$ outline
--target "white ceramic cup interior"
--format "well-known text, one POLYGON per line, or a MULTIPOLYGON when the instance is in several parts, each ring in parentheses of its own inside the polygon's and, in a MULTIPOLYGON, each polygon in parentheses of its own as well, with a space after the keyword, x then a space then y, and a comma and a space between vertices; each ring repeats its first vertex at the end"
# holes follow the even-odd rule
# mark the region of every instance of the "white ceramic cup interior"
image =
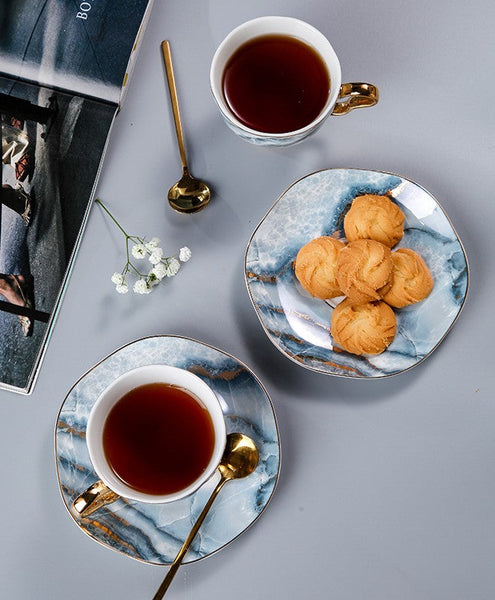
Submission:
POLYGON ((91 461, 98 476, 108 487, 119 495, 128 499, 152 503, 171 502, 185 497, 194 492, 213 475, 221 460, 226 441, 226 428, 221 405, 215 393, 201 378, 186 370, 166 365, 148 365, 131 370, 122 375, 103 391, 92 408, 87 424, 86 441, 91 461), (114 472, 106 459, 103 449, 102 434, 106 418, 112 408, 125 394, 133 389, 151 383, 165 383, 183 388, 197 398, 209 413, 214 428, 215 442, 211 458, 206 468, 200 476, 187 487, 174 493, 163 495, 146 494, 127 486, 114 472))
POLYGON ((238 129, 252 136, 280 139, 297 136, 302 137, 319 127, 323 121, 331 112, 338 98, 341 84, 341 70, 340 63, 335 52, 326 37, 312 25, 295 18, 278 16, 267 16, 251 20, 240 25, 228 34, 218 47, 212 60, 210 71, 210 84, 213 95, 224 118, 238 129), (248 127, 239 121, 230 109, 223 94, 223 75, 225 67, 229 59, 240 46, 257 37, 270 34, 291 36, 299 39, 314 48, 324 61, 330 76, 330 88, 327 102, 316 119, 305 127, 295 131, 282 133, 261 132, 248 127))

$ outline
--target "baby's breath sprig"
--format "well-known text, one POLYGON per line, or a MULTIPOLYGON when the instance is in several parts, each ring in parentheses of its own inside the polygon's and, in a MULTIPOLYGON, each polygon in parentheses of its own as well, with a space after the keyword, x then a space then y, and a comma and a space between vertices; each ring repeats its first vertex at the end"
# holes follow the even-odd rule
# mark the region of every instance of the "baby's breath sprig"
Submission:
POLYGON ((125 237, 126 249, 126 262, 122 270, 113 274, 111 278, 117 292, 123 294, 129 292, 128 276, 137 278, 132 287, 134 293, 143 294, 149 294, 164 278, 176 276, 181 266, 181 262, 187 262, 191 257, 191 250, 186 246, 182 247, 176 255, 164 256, 163 249, 159 246, 160 242, 159 238, 153 237, 148 241, 143 237, 128 234, 106 206, 100 199, 95 199, 96 203, 101 206, 125 237), (142 260, 147 257, 152 266, 149 271, 145 272, 134 264, 131 257, 137 260, 142 260))

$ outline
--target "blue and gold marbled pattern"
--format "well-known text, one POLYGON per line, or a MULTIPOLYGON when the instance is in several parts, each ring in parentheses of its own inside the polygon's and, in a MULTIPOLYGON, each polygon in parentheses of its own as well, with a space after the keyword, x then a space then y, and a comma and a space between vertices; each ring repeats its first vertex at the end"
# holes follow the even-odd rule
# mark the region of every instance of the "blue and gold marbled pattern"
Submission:
POLYGON ((422 187, 406 179, 389 173, 354 169, 330 169, 308 175, 291 186, 276 202, 256 229, 247 248, 245 260, 246 284, 254 307, 269 338, 282 353, 304 367, 326 374, 357 378, 379 378, 400 373, 420 363, 437 347, 457 319, 466 298, 469 277, 467 259, 461 243, 448 218, 436 200, 422 187), (337 231, 339 237, 344 238, 343 219, 354 197, 364 194, 390 194, 406 216, 404 237, 396 247, 410 247, 421 255, 432 272, 435 287, 429 297, 420 303, 396 311, 398 333, 387 350, 380 355, 359 357, 334 348, 330 334, 331 303, 312 298, 302 288, 294 275, 293 264, 299 248, 312 239, 322 235, 330 235, 337 231))
POLYGON ((274 136, 270 136, 269 134, 259 133, 238 126, 231 120, 221 113, 223 119, 226 124, 233 132, 246 141, 252 144, 260 146, 277 146, 282 147, 297 144, 310 135, 314 133, 320 128, 323 123, 323 121, 314 126, 309 129, 305 129, 299 133, 293 133, 281 134, 274 136))
POLYGON ((275 489, 280 467, 280 449, 277 422, 269 396, 257 377, 243 364, 228 354, 198 341, 171 335, 165 335, 141 339, 118 350, 98 364, 82 377, 69 392, 61 408, 57 422, 55 436, 57 470, 60 488, 65 504, 78 526, 93 539, 128 556, 154 564, 164 565, 172 562, 214 487, 218 477, 218 473, 195 493, 183 500, 165 504, 149 504, 121 499, 97 511, 85 519, 72 513, 70 508, 74 499, 97 479, 90 461, 85 441, 87 419, 94 403, 102 391, 116 378, 132 368, 150 364, 165 364, 187 369, 205 380, 219 397, 225 414, 227 433, 237 431, 248 434, 255 442, 260 452, 260 462, 255 472, 245 479, 229 482, 217 498, 183 562, 192 562, 219 550, 239 535, 257 519, 268 503, 275 489))

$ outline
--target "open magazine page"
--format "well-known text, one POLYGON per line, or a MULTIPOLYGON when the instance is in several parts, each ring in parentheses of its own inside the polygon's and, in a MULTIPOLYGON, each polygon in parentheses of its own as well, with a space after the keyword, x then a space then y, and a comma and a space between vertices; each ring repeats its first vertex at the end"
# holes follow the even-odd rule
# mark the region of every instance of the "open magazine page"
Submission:
POLYGON ((112 105, 0 77, 0 110, 2 142, 0 229, 0 385, 23 391, 29 391, 54 320, 71 264, 89 208, 106 142, 117 108, 112 105))
POLYGON ((71 0, 0 0, 0 73, 12 78, 26 81, 80 95, 89 96, 118 104, 124 79, 142 21, 146 14, 150 0, 133 0, 125 3, 112 0, 88 0, 83 2, 71 0))

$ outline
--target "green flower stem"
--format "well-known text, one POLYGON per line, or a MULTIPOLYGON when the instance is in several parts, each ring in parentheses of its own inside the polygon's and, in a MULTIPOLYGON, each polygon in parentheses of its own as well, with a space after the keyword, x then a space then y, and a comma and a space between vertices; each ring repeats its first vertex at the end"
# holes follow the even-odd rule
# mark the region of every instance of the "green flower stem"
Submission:
POLYGON ((125 236, 127 238, 131 238, 131 237, 123 228, 113 215, 100 199, 96 198, 95 202, 100 205, 121 231, 125 236))
MULTIPOLYGON (((117 220, 103 202, 99 198, 95 199, 95 203, 99 204, 120 230, 124 235, 126 239, 127 249, 129 241, 136 243, 144 243, 144 239, 128 234, 117 220)), ((129 256, 128 250, 127 252, 128 258, 129 256)))

